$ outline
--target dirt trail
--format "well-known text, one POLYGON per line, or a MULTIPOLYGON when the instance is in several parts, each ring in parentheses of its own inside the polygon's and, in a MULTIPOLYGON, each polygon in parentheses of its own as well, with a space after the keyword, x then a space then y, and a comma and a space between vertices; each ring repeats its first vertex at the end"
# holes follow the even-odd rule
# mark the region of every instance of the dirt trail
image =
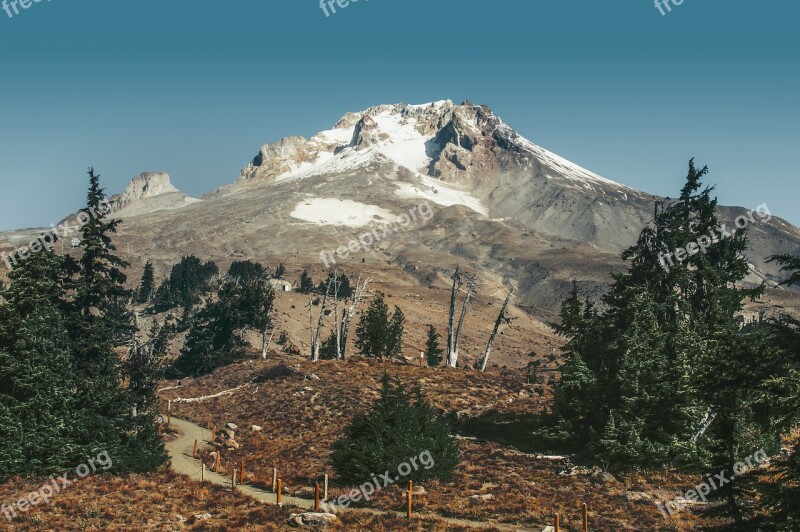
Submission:
MULTIPOLYGON (((198 440, 198 445, 211 441, 211 432, 191 422, 173 417, 170 422, 179 430, 180 436, 175 440, 164 444, 171 459, 172 467, 176 472, 198 481, 201 479, 201 461, 192 458, 193 441, 198 440)), ((492 528, 504 531, 527 532, 538 531, 542 528, 534 528, 442 517, 434 514, 415 514, 426 517, 433 517, 450 524, 478 529, 492 528)), ((268 504, 277 504, 276 494, 246 485, 239 485, 236 491, 268 504)), ((290 506, 294 506, 307 511, 314 511, 314 500, 283 496, 282 503, 290 506)), ((213 472, 207 469, 205 473, 205 480, 217 485, 230 486, 231 478, 213 472)), ((352 509, 348 511, 403 515, 402 513, 364 509, 352 509)))

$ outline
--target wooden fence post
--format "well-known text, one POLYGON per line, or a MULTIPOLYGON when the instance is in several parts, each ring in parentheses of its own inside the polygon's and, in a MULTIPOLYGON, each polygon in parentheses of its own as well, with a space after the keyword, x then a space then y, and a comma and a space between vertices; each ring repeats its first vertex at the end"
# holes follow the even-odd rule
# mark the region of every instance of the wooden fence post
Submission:
POLYGON ((232 475, 231 479, 232 485, 232 491, 235 491, 236 489, 236 469, 235 466, 232 470, 232 475))
POLYGON ((195 439, 193 448, 192 457, 193 459, 196 458, 197 451, 198 441, 199 440, 195 439))
POLYGON ((273 468, 272 490, 274 494, 277 490, 277 469, 273 468))
POLYGON ((277 483, 277 501, 276 501, 278 505, 282 504, 281 499, 282 501, 282 480, 278 478, 277 483))
POLYGON ((315 483, 315 513, 319 513, 320 509, 320 487, 319 483, 315 483))
POLYGON ((221 465, 220 453, 218 451, 217 453, 215 463, 215 472, 218 473, 220 473, 219 472, 221 465))
POLYGON ((555 532, 560 532, 560 517, 558 513, 556 513, 555 516, 554 524, 555 526, 555 532))
POLYGON ((412 508, 413 486, 413 481, 409 481, 408 487, 407 504, 407 518, 410 520, 412 516, 412 508))
POLYGON ((324 489, 323 500, 327 500, 328 498, 328 474, 325 474, 324 479, 324 489))
POLYGON ((588 524, 588 508, 586 503, 585 502, 582 506, 583 512, 583 532, 588 532, 589 529, 588 524))
POLYGON ((201 483, 204 483, 205 481, 205 471, 206 467, 204 461, 201 466, 201 483))
POLYGON ((240 484, 244 484, 245 476, 245 465, 244 460, 243 458, 240 465, 240 469, 239 482, 240 484))

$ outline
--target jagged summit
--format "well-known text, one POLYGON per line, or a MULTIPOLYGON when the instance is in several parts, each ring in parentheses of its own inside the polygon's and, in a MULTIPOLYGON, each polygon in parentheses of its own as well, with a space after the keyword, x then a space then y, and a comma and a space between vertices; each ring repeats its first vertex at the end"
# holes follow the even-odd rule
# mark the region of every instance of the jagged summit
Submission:
POLYGON ((199 201, 180 192, 171 182, 169 174, 162 172, 144 172, 132 179, 124 192, 111 197, 110 202, 113 212, 123 216, 139 215, 163 209, 175 209, 199 201))
POLYGON ((510 156, 523 163, 540 168, 545 177, 567 180, 578 186, 608 185, 622 189, 628 188, 599 176, 552 153, 524 138, 492 113, 490 107, 469 102, 454 104, 450 99, 419 105, 398 104, 373 106, 361 112, 345 114, 331 130, 322 131, 308 139, 298 136, 292 136, 262 147, 258 155, 241 171, 240 180, 278 181, 350 170, 382 158, 414 173, 452 183, 470 186, 482 178, 487 170, 500 169, 505 165, 500 159, 510 156), (355 157, 354 152, 369 152, 355 157))

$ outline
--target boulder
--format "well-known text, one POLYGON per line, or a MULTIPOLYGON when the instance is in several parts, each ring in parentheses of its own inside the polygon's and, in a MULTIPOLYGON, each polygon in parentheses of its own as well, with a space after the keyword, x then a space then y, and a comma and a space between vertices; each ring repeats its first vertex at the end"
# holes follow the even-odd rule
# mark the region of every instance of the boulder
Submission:
POLYGON ((606 485, 610 485, 618 483, 617 479, 612 475, 610 473, 606 472, 599 468, 596 468, 591 475, 591 479, 593 483, 598 484, 606 485))
POLYGON ((228 449, 232 449, 234 450, 239 449, 240 445, 236 441, 232 440, 227 440, 224 445, 228 449))
POLYGON ((301 527, 305 526, 312 527, 325 527, 333 525, 337 521, 337 517, 333 514, 327 513, 317 513, 307 512, 309 513, 297 514, 291 514, 288 520, 288 524, 295 527, 301 527))
POLYGON ((232 423, 227 423, 225 426, 225 428, 231 430, 231 431, 235 431, 239 428, 238 427, 236 424, 232 423))
POLYGON ((496 497, 493 494, 489 493, 490 494, 477 495, 473 495, 468 498, 472 500, 483 501, 487 501, 492 500, 496 497))
POLYGON ((207 520, 212 518, 211 514, 207 513, 202 513, 204 514, 196 514, 193 516, 195 520, 200 521, 202 521, 207 520))
POLYGON ((256 432, 260 432, 264 429, 261 426, 257 425, 252 425, 250 428, 251 432, 258 433, 256 432))
POLYGON ((627 501, 634 502, 649 502, 652 500, 652 496, 650 494, 643 492, 627 491, 623 494, 627 501))

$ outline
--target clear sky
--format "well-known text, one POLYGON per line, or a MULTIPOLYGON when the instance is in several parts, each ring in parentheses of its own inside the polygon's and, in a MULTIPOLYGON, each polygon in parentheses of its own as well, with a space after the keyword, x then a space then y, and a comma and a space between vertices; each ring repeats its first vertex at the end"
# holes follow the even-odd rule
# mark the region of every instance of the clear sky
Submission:
POLYGON ((42 0, 10 18, 0 9, 0 230, 51 224, 83 204, 87 166, 96 166, 109 192, 120 192, 133 176, 148 169, 169 172, 176 187, 195 197, 233 181, 262 144, 293 134, 309 135, 331 126, 342 114, 382 103, 419 103, 442 99, 483 103, 532 141, 610 179, 656 194, 676 196, 690 156, 709 166, 721 203, 753 207, 765 201, 773 212, 800 226, 797 159, 800 122, 800 36, 800 2, 773 0, 687 0, 664 15, 648 0, 361 0, 326 17, 317 0, 126 0, 42 0))

